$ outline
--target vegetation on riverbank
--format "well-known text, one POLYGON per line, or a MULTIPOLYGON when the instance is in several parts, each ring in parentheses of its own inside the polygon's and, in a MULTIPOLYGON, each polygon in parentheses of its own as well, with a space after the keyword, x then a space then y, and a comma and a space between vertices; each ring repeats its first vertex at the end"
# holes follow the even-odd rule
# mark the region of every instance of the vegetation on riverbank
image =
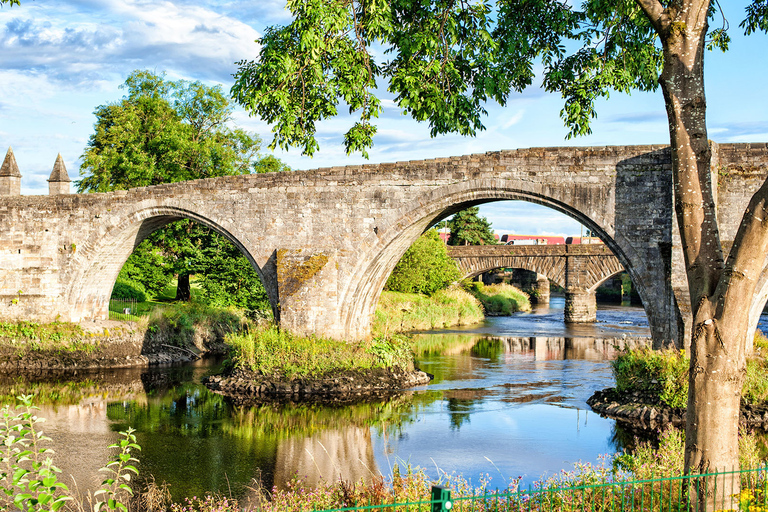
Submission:
POLYGON ((518 288, 512 285, 503 283, 489 285, 485 285, 481 282, 472 282, 467 287, 469 292, 471 293, 482 303, 486 316, 507 316, 520 311, 531 311, 531 306, 529 296, 518 288))
POLYGON ((235 368, 241 368, 264 375, 292 379, 296 377, 315 378, 338 372, 397 367, 407 371, 413 370, 413 360, 410 348, 410 340, 403 336, 380 337, 357 343, 351 343, 323 338, 298 336, 271 325, 242 334, 231 334, 225 337, 231 351, 231 362, 235 368))
MULTIPOLYGON (((690 361, 684 350, 672 350, 656 351, 649 348, 643 348, 622 352, 612 363, 617 392, 624 393, 638 391, 644 394, 658 397, 659 402, 673 408, 685 408, 687 404, 688 388, 688 372, 690 361)), ((759 330, 755 333, 753 354, 747 358, 746 371, 742 392, 742 399, 749 403, 759 403, 768 400, 768 362, 764 356, 768 350, 768 339, 759 330)))
MULTIPOLYGON (((101 471, 107 471, 102 490, 93 493, 79 494, 78 481, 67 486, 58 475, 54 464, 60 455, 52 450, 52 442, 38 430, 43 419, 38 418, 30 396, 25 396, 18 407, 4 406, 0 412, 0 443, 10 448, 5 462, 9 469, 0 476, 5 492, 0 499, 0 504, 24 510, 62 510, 131 511, 169 510, 175 512, 233 512, 257 510, 261 512, 304 512, 383 503, 429 501, 432 485, 441 485, 451 489, 453 500, 519 491, 519 478, 503 478, 495 488, 491 475, 481 475, 475 484, 465 476, 438 471, 437 478, 430 477, 423 468, 393 465, 389 478, 372 472, 370 477, 356 482, 343 481, 330 474, 315 487, 297 474, 287 487, 265 489, 254 479, 247 497, 239 502, 230 496, 206 494, 174 502, 167 485, 152 478, 137 478, 141 448, 132 429, 127 427, 113 446, 112 460, 101 471)), ((582 493, 568 492, 569 488, 635 480, 648 480, 681 475, 683 468, 684 438, 680 430, 668 429, 660 434, 658 443, 644 442, 619 454, 601 457, 596 464, 577 462, 572 468, 541 479, 530 486, 535 491, 548 491, 547 498, 556 498, 561 505, 556 508, 579 509, 592 507, 570 506, 584 499, 582 493)), ((754 435, 742 430, 739 445, 741 467, 757 468, 764 459, 764 450, 754 435)), ((261 413, 274 414, 269 406, 247 412, 241 419, 247 430, 235 432, 237 436, 251 436, 250 427, 271 429, 271 422, 261 417, 261 413)), ((301 411, 280 428, 298 428, 309 433, 316 432, 316 413, 307 409, 307 417, 301 411)), ((373 410, 365 409, 360 419, 363 426, 378 421, 378 412, 388 412, 390 404, 376 404, 373 410)), ((600 489, 596 489, 601 510, 611 503, 600 489)), ((492 499, 489 504, 484 500, 472 501, 483 511, 488 504, 498 507, 498 502, 492 499)), ((659 493, 657 499, 677 499, 671 487, 667 493, 659 493)), ((521 503, 527 503, 527 496, 520 496, 521 503)))
POLYGON ((484 317, 483 310, 480 302, 467 292, 457 286, 437 291, 431 297, 414 293, 406 293, 386 291, 382 293, 373 321, 372 330, 375 336, 388 335, 392 333, 416 330, 426 330, 453 326, 470 325, 482 321, 484 317))

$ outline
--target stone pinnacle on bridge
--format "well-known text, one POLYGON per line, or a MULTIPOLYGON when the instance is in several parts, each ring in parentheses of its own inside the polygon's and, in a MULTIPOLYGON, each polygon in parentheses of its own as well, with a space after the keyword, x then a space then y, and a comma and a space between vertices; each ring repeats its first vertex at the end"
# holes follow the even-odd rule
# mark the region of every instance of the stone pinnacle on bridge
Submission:
POLYGON ((20 195, 20 187, 21 175, 13 152, 10 146, 0 169, 0 196, 16 195, 20 195))
POLYGON ((70 194, 70 183, 71 181, 69 177, 61 154, 58 154, 57 158, 54 164, 52 172, 48 180, 49 184, 49 194, 53 195, 70 194))

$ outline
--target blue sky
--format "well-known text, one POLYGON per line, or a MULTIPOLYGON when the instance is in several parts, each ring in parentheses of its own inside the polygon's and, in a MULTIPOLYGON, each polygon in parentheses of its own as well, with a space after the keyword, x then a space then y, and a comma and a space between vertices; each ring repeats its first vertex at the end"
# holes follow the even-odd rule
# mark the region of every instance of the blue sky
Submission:
MULTIPOLYGON (((22 175, 22 194, 47 194, 47 179, 58 153, 62 154, 72 178, 78 177, 79 159, 93 128, 95 107, 121 98, 119 86, 133 69, 165 71, 170 79, 199 80, 229 89, 237 60, 255 58, 259 47, 254 41, 267 26, 289 21, 284 0, 250 0, 22 0, 21 7, 0 7, 0 148, 13 147, 22 175)), ((669 142, 661 93, 616 95, 600 103, 591 136, 565 141, 566 130, 559 117, 561 99, 535 88, 511 97, 506 107, 488 105, 487 130, 472 139, 454 135, 429 138, 428 127, 405 117, 385 95, 385 110, 369 161, 373 163, 418 159, 538 146, 646 144, 669 142)), ((729 53, 710 52, 705 58, 709 137, 719 142, 768 142, 768 103, 765 98, 768 81, 768 37, 762 34, 743 37, 738 27, 747 2, 724 0, 722 4, 730 23, 733 40, 729 53)), ((482 210, 498 233, 579 234, 579 224, 555 211, 533 205, 508 202, 482 206, 482 210)), ((319 125, 320 151, 312 158, 302 157, 298 151, 275 154, 295 169, 363 163, 361 156, 346 157, 340 142, 351 121, 342 116, 319 125)), ((259 134, 267 144, 271 139, 270 126, 237 110, 235 117, 237 124, 259 134)))

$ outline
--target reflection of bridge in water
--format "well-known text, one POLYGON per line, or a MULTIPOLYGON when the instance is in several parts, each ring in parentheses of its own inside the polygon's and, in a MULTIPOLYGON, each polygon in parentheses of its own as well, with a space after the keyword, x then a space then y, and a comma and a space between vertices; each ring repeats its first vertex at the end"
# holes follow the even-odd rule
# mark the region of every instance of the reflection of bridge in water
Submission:
POLYGON ((622 272, 624 268, 619 260, 608 247, 602 244, 580 245, 502 245, 448 246, 448 253, 458 264, 465 278, 470 278, 495 269, 504 268, 524 269, 538 274, 535 290, 540 302, 549 302, 549 281, 553 282, 565 289, 565 299, 564 318, 566 323, 587 322, 596 322, 595 289, 608 279, 622 272))
POLYGON ((613 360, 621 350, 642 347, 650 344, 650 338, 577 338, 555 337, 505 337, 500 339, 505 352, 510 353, 532 353, 535 360, 557 360, 572 359, 598 361, 607 360, 613 360))

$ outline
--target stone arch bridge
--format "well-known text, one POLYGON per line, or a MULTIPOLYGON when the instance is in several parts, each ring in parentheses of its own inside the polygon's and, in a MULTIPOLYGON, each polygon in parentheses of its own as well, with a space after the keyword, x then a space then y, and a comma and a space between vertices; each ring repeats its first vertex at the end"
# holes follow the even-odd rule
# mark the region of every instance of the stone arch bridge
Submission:
POLYGON ((541 291, 545 291, 548 298, 550 280, 565 289, 565 301, 564 316, 566 322, 594 322, 596 318, 595 289, 609 278, 623 271, 624 267, 616 256, 604 244, 586 244, 584 245, 510 245, 448 246, 448 255, 456 261, 465 278, 470 278, 497 268, 516 268, 535 272, 539 277, 541 291))
MULTIPOLYGON (((655 345, 682 344, 689 312, 682 265, 673 228, 673 205, 669 150, 662 146, 532 148, 439 159, 207 179, 99 194, 57 194, 53 170, 50 196, 19 196, 19 168, 7 158, 0 171, 0 319, 14 319, 79 321, 107 317, 109 296, 120 268, 137 244, 153 231, 170 222, 187 218, 208 226, 230 239, 248 258, 261 277, 281 326, 300 334, 317 334, 342 339, 357 339, 369 336, 371 319, 385 281, 402 254, 420 234, 441 219, 466 207, 499 200, 525 200, 544 205, 573 217, 599 236, 628 272, 646 308, 655 345)), ((765 144, 729 144, 716 147, 713 167, 718 173, 718 212, 723 228, 723 241, 731 241, 749 196, 761 183, 768 169, 768 151, 765 144)), ((754 305, 758 313, 768 293, 768 276, 754 305)))

